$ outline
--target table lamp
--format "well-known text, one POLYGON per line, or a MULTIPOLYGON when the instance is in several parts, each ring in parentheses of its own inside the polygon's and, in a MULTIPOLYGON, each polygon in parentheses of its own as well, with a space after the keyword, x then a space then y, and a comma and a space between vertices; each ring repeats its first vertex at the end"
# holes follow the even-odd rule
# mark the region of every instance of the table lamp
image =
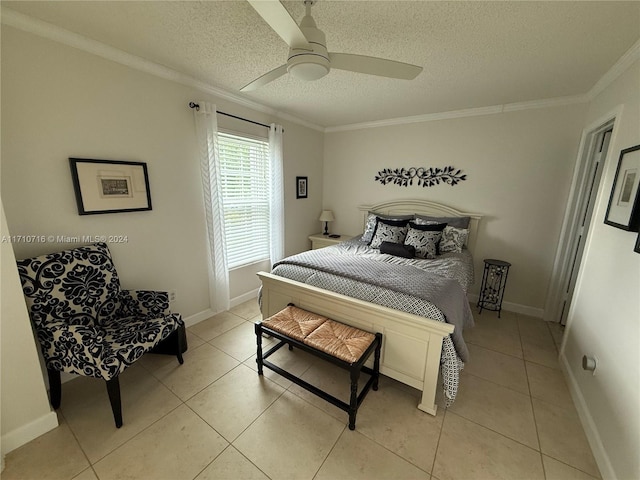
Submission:
POLYGON ((327 235, 329 234, 328 229, 328 222, 334 221, 335 219, 332 211, 330 210, 323 210, 321 214, 319 220, 319 221, 324 222, 325 222, 325 227, 323 235, 327 235))

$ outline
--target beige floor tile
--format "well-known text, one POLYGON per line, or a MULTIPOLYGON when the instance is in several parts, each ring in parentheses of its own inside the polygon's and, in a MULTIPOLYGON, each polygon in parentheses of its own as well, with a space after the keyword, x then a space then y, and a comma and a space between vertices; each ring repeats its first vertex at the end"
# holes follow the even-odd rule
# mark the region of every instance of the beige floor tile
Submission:
POLYGON ((245 322, 245 319, 239 316, 229 312, 222 312, 220 314, 191 326, 188 330, 202 339, 208 341, 244 322, 245 322))
POLYGON ((522 359, 484 348, 470 343, 468 347, 470 355, 470 360, 465 363, 464 371, 469 374, 491 381, 500 385, 528 395, 529 389, 524 361, 522 359))
MULTIPOLYGON (((286 346, 284 346, 270 356, 268 360, 278 366, 299 377, 317 361, 317 358, 299 349, 295 349, 290 352, 286 346)), ((269 369, 265 367, 263 370, 263 375, 270 380, 275 382, 285 388, 291 387, 294 383, 289 380, 269 369)), ((257 365, 254 355, 242 363, 256 371, 257 371, 257 365)))
POLYGON ((517 322, 517 317, 519 315, 511 311, 503 310, 500 313, 500 317, 498 317, 498 313, 494 311, 483 309, 481 314, 479 311, 479 309, 474 302, 471 307, 475 320, 480 322, 487 321, 491 321, 491 319, 495 319, 498 322, 517 322))
POLYGON ((240 365, 230 372, 190 399, 186 404, 191 408, 229 441, 233 441, 244 430, 285 391, 282 387, 262 376, 244 365, 240 365))
MULTIPOLYGON (((256 336, 253 324, 244 321, 243 323, 220 335, 209 341, 210 344, 213 345, 231 356, 242 362, 252 357, 255 357, 257 347, 256 336)), ((262 338, 262 346, 264 350, 275 342, 272 338, 262 338)))
POLYGON ((495 431, 535 449, 538 449, 538 440, 530 397, 515 391, 463 372, 455 403, 448 410, 465 418, 495 431))
POLYGON ((64 384, 61 410, 67 422, 90 461, 95 462, 177 407, 181 402, 174 394, 143 368, 134 366, 126 370, 120 376, 122 404, 123 426, 119 429, 115 427, 113 416, 104 381, 92 378, 82 377, 64 384))
POLYGON ((417 389, 410 392, 390 386, 381 385, 379 390, 369 394, 359 409, 355 430, 427 472, 431 472, 444 415, 444 409, 439 411, 435 417, 416 408, 420 397, 417 389))
POLYGON ((194 334, 189 330, 188 329, 186 333, 187 337, 187 344, 189 349, 192 348, 196 348, 204 343, 205 341, 196 335, 194 334))
POLYGON ((481 316, 474 314, 475 322, 475 326, 464 331, 464 336, 466 343, 473 344, 502 353, 520 358, 523 358, 523 354, 517 322, 515 318, 497 318, 493 312, 490 312, 491 315, 481 316))
POLYGON ((574 467, 593 476, 600 476, 599 472, 578 416, 572 404, 562 407, 534 398, 532 399, 541 448, 541 452, 564 463, 574 467))
POLYGON ((559 352, 561 346, 564 334, 565 329, 566 328, 559 323, 551 322, 547 322, 547 325, 552 336, 557 349, 559 352))
POLYGON ((271 478, 304 480, 313 478, 345 428, 345 424, 324 413, 290 392, 285 392, 234 442, 234 446, 261 470, 271 478))
POLYGON ((257 297, 256 297, 232 308, 229 311, 234 314, 243 318, 246 320, 250 320, 261 314, 260 308, 257 297))
POLYGON ((23 446, 10 452, 5 458, 5 468, 0 475, 3 480, 24 479, 38 479, 47 480, 70 479, 89 467, 89 462, 85 456, 67 424, 63 423, 57 427, 23 446))
POLYGON ((101 480, 116 479, 175 479, 179 478, 192 479, 229 445, 224 439, 185 405, 182 405, 142 432, 125 445, 120 447, 95 464, 94 468, 101 480))
POLYGON ((153 375, 157 378, 182 400, 186 401, 238 365, 239 361, 216 348, 206 343, 196 348, 190 349, 184 354, 184 364, 180 366, 177 362, 166 363, 156 369, 151 370, 153 375))
POLYGON ((98 480, 98 478, 92 468, 88 468, 78 475, 72 478, 74 479, 71 480, 98 480))
POLYGON ((531 362, 536 363, 553 368, 559 369, 558 356, 558 352, 552 335, 546 321, 539 319, 520 315, 518 319, 518 324, 520 331, 524 359, 531 362))
POLYGON ((389 451, 356 431, 345 430, 335 446, 313 480, 333 480, 338 479, 361 480, 383 480, 396 479, 409 480, 414 479, 429 480, 429 474, 389 451))
POLYGON ((215 459, 201 474, 196 477, 196 480, 269 480, 268 477, 247 459, 238 452, 233 446, 229 446, 226 450, 215 459))
POLYGON ((568 405, 572 405, 572 400, 563 373, 559 370, 529 362, 526 363, 527 374, 531 391, 531 396, 562 407, 568 405))
POLYGON ((544 479, 544 475, 540 453, 534 450, 483 427, 460 417, 448 411, 445 417, 433 471, 433 477, 442 480, 504 480, 525 479, 529 480, 544 479))
POLYGON ((558 353, 555 349, 555 346, 553 349, 539 346, 530 343, 526 343, 523 339, 523 354, 525 360, 531 362, 559 370, 560 366, 558 358, 558 353))
POLYGON ((547 456, 543 454, 543 462, 546 476, 546 480, 595 480, 596 478, 572 467, 547 456))

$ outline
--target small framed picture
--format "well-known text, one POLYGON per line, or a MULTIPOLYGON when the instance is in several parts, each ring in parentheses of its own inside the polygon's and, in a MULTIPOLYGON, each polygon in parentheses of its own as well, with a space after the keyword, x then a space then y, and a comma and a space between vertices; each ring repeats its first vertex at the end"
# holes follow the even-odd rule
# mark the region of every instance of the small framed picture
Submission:
POLYGON ((308 198, 308 177, 298 176, 296 178, 296 199, 304 198, 308 198))
POLYGON ((101 214, 123 212, 152 210, 147 167, 146 163, 121 161, 69 158, 72 178, 79 215, 101 214))
POLYGON ((616 173, 605 218, 604 223, 624 230, 638 232, 640 224, 640 195, 638 195, 640 180, 640 145, 632 147, 621 151, 616 173))

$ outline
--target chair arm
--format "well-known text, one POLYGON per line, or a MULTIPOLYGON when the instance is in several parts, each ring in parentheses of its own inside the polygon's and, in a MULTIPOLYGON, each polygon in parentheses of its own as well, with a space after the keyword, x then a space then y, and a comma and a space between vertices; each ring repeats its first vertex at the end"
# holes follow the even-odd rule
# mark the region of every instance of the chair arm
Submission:
POLYGON ((132 316, 140 318, 159 318, 170 314, 169 307, 169 293, 164 291, 140 290, 122 290, 120 293, 120 308, 118 314, 119 317, 127 317, 132 316))
POLYGON ((109 380, 120 373, 124 369, 124 365, 113 353, 112 349, 105 340, 104 331, 99 327, 88 325, 69 324, 61 321, 47 323, 46 327, 38 329, 37 333, 47 368, 61 371, 109 380))

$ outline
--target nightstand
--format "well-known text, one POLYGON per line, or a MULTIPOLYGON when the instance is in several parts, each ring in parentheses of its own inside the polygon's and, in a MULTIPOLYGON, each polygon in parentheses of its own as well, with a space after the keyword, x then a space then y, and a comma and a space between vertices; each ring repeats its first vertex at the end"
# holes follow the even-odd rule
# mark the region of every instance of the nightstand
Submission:
POLYGON ((345 240, 347 238, 344 236, 340 236, 337 238, 332 238, 328 235, 323 235, 322 233, 318 233, 308 237, 311 242, 311 246, 312 250, 313 250, 337 244, 345 240))

